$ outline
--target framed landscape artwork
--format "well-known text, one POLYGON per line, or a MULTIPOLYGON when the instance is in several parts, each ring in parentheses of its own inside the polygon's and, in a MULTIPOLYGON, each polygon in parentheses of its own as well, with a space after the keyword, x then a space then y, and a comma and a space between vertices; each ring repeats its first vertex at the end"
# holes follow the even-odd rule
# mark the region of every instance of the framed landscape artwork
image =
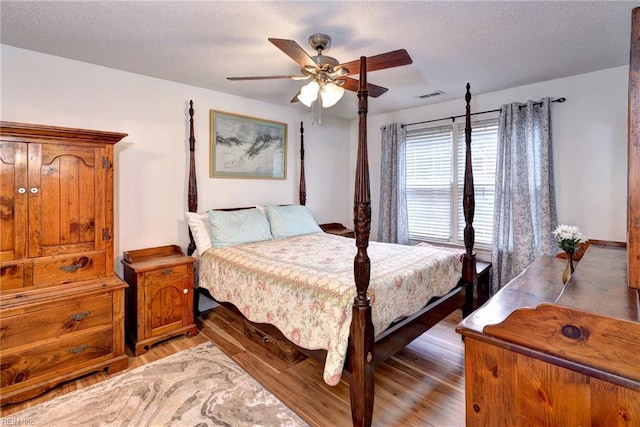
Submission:
POLYGON ((210 109, 210 177, 231 178, 278 179, 286 179, 287 159, 287 124, 210 109))

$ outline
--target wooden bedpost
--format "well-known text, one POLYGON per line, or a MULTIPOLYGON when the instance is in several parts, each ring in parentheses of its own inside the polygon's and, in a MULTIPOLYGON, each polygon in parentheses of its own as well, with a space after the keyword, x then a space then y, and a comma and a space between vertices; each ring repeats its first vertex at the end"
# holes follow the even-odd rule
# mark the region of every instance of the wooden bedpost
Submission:
POLYGON ((306 181, 305 176, 304 153, 304 132, 303 123, 301 120, 300 125, 300 163, 301 161, 300 168, 300 172, 299 195, 299 201, 300 205, 306 205, 306 181))
POLYGON ((371 306, 367 293, 370 281, 370 260, 367 253, 370 234, 371 210, 367 144, 367 125, 368 97, 366 67, 366 57, 360 57, 360 81, 358 95, 359 130, 354 202, 354 224, 356 239, 357 253, 354 260, 354 275, 357 293, 353 303, 351 329, 351 342, 349 358, 350 370, 350 390, 353 426, 370 426, 372 422, 374 395, 374 333, 371 306))
MULTIPOLYGON (((198 201, 197 194, 197 188, 195 167, 195 147, 194 124, 193 115, 194 117, 193 101, 189 100, 190 134, 189 141, 190 159, 190 163, 188 183, 188 212, 197 212, 198 201)), ((191 230, 189 228, 189 234, 190 242, 188 246, 188 254, 191 255, 196 249, 196 247, 191 230)))
POLYGON ((465 99, 466 103, 465 124, 465 134, 466 156, 463 193, 463 209, 465 220, 464 239, 465 249, 465 253, 463 257, 463 265, 462 280, 469 284, 466 291, 465 303, 462 310, 464 318, 473 311, 474 299, 474 293, 477 289, 476 266, 476 259, 474 251, 475 233, 473 226, 473 222, 475 209, 475 197, 472 167, 471 142, 471 134, 470 103, 471 99, 470 84, 467 82, 465 99))

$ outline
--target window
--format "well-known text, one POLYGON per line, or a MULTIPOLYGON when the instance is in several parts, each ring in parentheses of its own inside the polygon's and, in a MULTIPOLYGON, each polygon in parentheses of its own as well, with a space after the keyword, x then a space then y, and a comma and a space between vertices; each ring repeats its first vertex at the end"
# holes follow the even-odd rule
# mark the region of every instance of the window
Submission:
MULTIPOLYGON (((449 243, 463 246, 464 216, 462 205, 465 157, 465 146, 464 123, 407 131, 406 152, 406 176, 409 235, 410 239, 449 243)), ((492 239, 494 191, 497 147, 498 119, 491 119, 472 124, 472 158, 476 206, 474 218, 475 239, 476 247, 490 248, 492 239)))

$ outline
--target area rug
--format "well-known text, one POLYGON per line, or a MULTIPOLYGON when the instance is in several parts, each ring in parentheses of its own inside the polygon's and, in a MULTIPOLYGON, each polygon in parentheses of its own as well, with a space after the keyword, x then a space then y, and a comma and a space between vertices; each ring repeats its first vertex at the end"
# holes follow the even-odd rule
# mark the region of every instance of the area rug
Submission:
POLYGON ((1 426, 8 419, 21 421, 22 425, 35 426, 129 426, 133 427, 150 426, 308 426, 305 422, 249 375, 212 343, 204 343, 108 379, 92 386, 63 395, 0 419, 1 426))

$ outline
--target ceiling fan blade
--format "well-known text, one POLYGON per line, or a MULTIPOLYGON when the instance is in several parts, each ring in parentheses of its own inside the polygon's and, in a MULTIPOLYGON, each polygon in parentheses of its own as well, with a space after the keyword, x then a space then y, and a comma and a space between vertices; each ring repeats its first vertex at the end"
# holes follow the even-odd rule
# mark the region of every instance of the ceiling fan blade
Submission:
POLYGON ((284 39, 268 38, 268 40, 281 50, 287 55, 295 61, 302 67, 309 66, 317 68, 316 62, 308 55, 306 51, 299 46, 296 42, 292 40, 284 39))
MULTIPOLYGON (((392 51, 370 57, 367 57, 367 72, 401 66, 411 64, 413 61, 405 49, 400 49, 398 50, 392 51)), ((359 74, 360 70, 360 59, 339 65, 339 67, 345 68, 349 71, 348 75, 359 74)))
POLYGON ((291 100, 290 103, 292 103, 299 102, 298 97, 301 93, 301 89, 300 88, 291 100))
POLYGON ((257 80, 278 79, 289 79, 296 80, 309 78, 305 76, 293 75, 277 75, 275 76, 259 76, 237 77, 227 77, 227 79, 232 81, 251 80, 257 80))
MULTIPOLYGON (((370 83, 367 83, 367 88, 370 96, 375 98, 387 92, 389 88, 387 88, 370 83)), ((339 79, 344 81, 345 83, 341 86, 345 89, 350 90, 356 92, 359 90, 359 81, 355 79, 347 77, 339 79)))

